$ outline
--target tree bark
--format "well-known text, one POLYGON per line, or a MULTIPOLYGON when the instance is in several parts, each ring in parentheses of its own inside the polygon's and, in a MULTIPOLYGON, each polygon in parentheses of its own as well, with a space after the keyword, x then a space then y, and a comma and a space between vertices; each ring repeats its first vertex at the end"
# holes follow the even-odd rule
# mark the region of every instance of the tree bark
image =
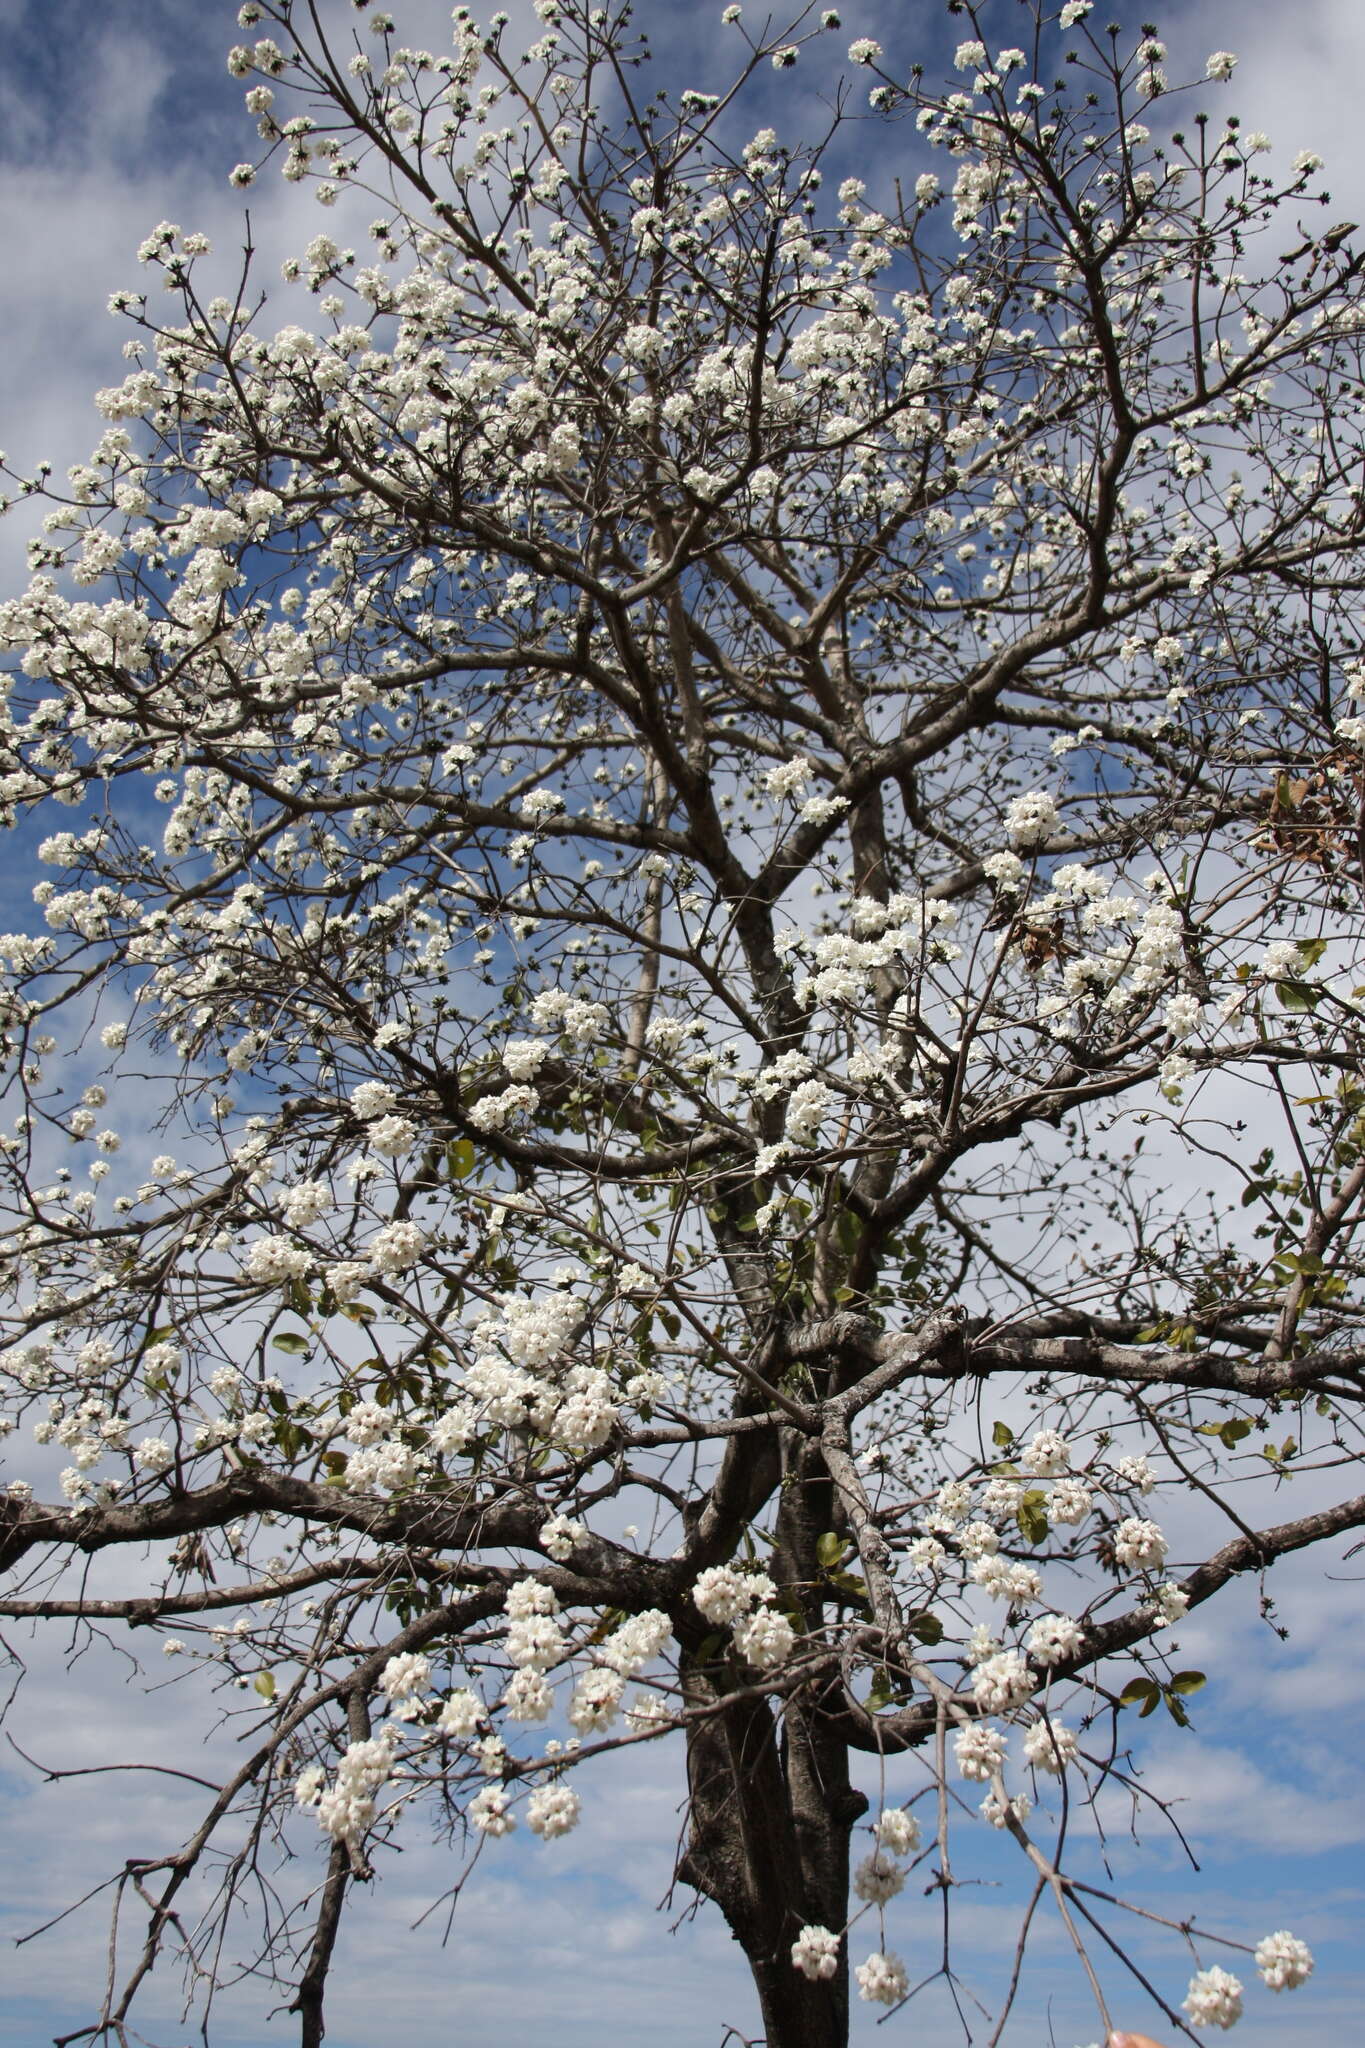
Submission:
MULTIPOLYGON (((869 1803, 850 1783, 847 1744, 828 1709, 837 1704, 837 1686, 827 1703, 817 1692, 786 1702, 781 1726, 767 1701, 747 1697, 689 1727, 689 1838, 678 1875, 719 1906, 748 1961, 759 1997, 767 2048, 846 2048, 850 2023, 847 1947, 841 1943, 836 1974, 827 1981, 810 1982, 792 1966, 791 1946, 806 1923, 841 1930, 847 1918, 851 1830, 869 1803)), ((784 1470, 772 1568, 787 1597, 804 1610, 807 1627, 818 1626, 821 1604, 814 1544, 833 1513, 832 1487, 816 1446, 783 1431, 784 1470)), ((688 1705, 713 1705, 725 1695, 726 1682, 713 1663, 703 1669, 689 1652, 680 1670, 688 1705)))

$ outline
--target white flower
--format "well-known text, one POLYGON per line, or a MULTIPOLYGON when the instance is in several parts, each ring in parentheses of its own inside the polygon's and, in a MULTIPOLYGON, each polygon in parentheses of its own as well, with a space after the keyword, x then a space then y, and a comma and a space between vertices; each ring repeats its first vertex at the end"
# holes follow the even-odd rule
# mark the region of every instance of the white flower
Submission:
POLYGON ((692 1592, 693 1602, 706 1620, 714 1625, 723 1626, 735 1621, 750 1611, 758 1592, 758 1579, 753 1575, 741 1573, 730 1565, 720 1565, 705 1569, 695 1582, 692 1592))
POLYGON ((873 1827, 880 1848, 890 1854, 899 1856, 910 1855, 919 1848, 921 1841, 921 1828, 916 1816, 903 1807, 883 1810, 873 1827))
POLYGON ((566 1653, 568 1646, 559 1623, 552 1615, 531 1614, 513 1620, 508 1627, 505 1644, 506 1655, 513 1665, 543 1672, 561 1660, 566 1653))
POLYGON ((773 1669, 785 1662, 790 1655, 795 1641, 794 1630, 784 1614, 761 1610, 748 1618, 737 1622, 733 1631, 733 1640, 741 1655, 758 1669, 773 1669))
POLYGON ((422 1257, 427 1237, 420 1226, 410 1221, 400 1220, 384 1226, 377 1232, 369 1247, 369 1257, 372 1268, 379 1273, 397 1273, 410 1268, 422 1257))
POLYGON ((174 1452, 162 1437, 153 1436, 142 1439, 134 1449, 134 1462, 141 1469, 155 1475, 165 1471, 174 1463, 174 1452))
POLYGON ((1027 1795, 1020 1794, 1002 1799, 996 1790, 992 1789, 981 1803, 980 1810, 983 1817, 992 1827, 1004 1830, 1012 1819, 1022 1823, 1028 1817, 1032 1804, 1027 1795))
POLYGON ((248 1250, 245 1262, 245 1272, 250 1280, 259 1284, 279 1284, 306 1275, 313 1257, 305 1248, 298 1247, 285 1238, 263 1237, 253 1242, 248 1250))
POLYGON ((485 1711, 481 1700, 469 1689, 459 1689, 452 1693, 441 1709, 437 1724, 442 1733, 458 1738, 466 1738, 475 1734, 484 1718, 485 1711))
POLYGON ((1025 1605, 1039 1598, 1042 1590, 1041 1580, 1035 1568, 1021 1562, 1016 1563, 992 1553, 978 1558, 971 1572, 971 1580, 992 1598, 1014 1605, 1025 1605))
POLYGON ((291 1229, 302 1229, 329 1212, 333 1206, 332 1191, 326 1183, 318 1181, 303 1181, 288 1190, 283 1201, 284 1220, 291 1229))
POLYGON ((822 1123, 834 1099, 833 1092, 825 1083, 813 1078, 802 1082, 793 1090, 786 1109, 784 1128, 786 1137, 794 1143, 810 1145, 818 1143, 822 1123))
POLYGON ((547 1840, 566 1834, 577 1824, 580 1814, 581 1804, 578 1794, 565 1785, 553 1784, 538 1789, 532 1794, 527 1806, 527 1824, 531 1831, 547 1840))
POLYGON ((1144 1457, 1140 1455, 1126 1455, 1117 1461, 1114 1469, 1117 1481, 1138 1491, 1145 1496, 1150 1494, 1156 1486, 1156 1478, 1144 1457))
POLYGON ((559 1611, 559 1600, 553 1589, 532 1578, 526 1578, 515 1582, 508 1588, 504 1604, 509 1619, 519 1620, 535 1615, 553 1615, 559 1611))
POLYGON ((977 1722, 958 1729, 954 1738, 955 1756, 959 1773, 969 1781, 988 1782, 992 1775, 1003 1768, 1007 1750, 1007 1739, 1001 1731, 983 1722, 977 1722))
POLYGON ((578 1681, 566 1716, 574 1727, 582 1732, 602 1732, 609 1728, 616 1717, 624 1689, 624 1681, 619 1674, 607 1668, 587 1671, 578 1681))
POLYGON ((963 41, 957 47, 954 59, 955 68, 961 71, 984 69, 988 61, 986 46, 978 40, 963 41))
POLYGON ((978 1705, 985 1713, 1002 1713, 1022 1703, 1032 1693, 1034 1681, 1021 1652, 1014 1648, 997 1652, 984 1659, 973 1672, 972 1689, 978 1705))
POLYGON ((1298 945, 1292 941, 1273 941, 1266 947, 1262 963, 1262 970, 1268 979, 1296 978, 1303 973, 1305 964, 1298 945))
POLYGON ((1321 169, 1324 161, 1320 155, 1310 150, 1305 150, 1296 155, 1291 166, 1295 172, 1302 175, 1321 169))
POLYGON ((1024 1471, 1032 1476, 1045 1477, 1059 1477, 1069 1470, 1071 1461, 1069 1447, 1059 1432, 1049 1429, 1037 1432, 1025 1450, 1021 1461, 1024 1471))
POLYGON ((1114 1556, 1118 1564, 1131 1570, 1155 1570, 1161 1566, 1167 1554, 1168 1545, 1160 1527, 1151 1521, 1139 1518, 1125 1518, 1117 1527, 1114 1537, 1114 1556))
POLYGON ((983 875, 1004 893, 1015 892, 1020 888, 1025 872, 1024 864, 1015 852, 1002 850, 985 858, 982 863, 983 875))
POLYGON ((872 39, 864 37, 856 39, 848 48, 848 60, 859 65, 870 65, 876 62, 883 54, 881 45, 872 39))
POLYGON ((1075 1618, 1062 1614, 1050 1614, 1035 1620, 1027 1639, 1028 1655, 1035 1664, 1050 1668, 1076 1655, 1084 1639, 1084 1633, 1075 1618))
POLYGON ((853 1878, 853 1890, 860 1899, 880 1906, 886 1903, 904 1888, 907 1872, 887 1855, 877 1852, 867 1857, 858 1865, 853 1878))
POLYGON ((1077 1739, 1073 1731, 1060 1722, 1039 1720, 1030 1727, 1025 1737, 1024 1750, 1026 1758, 1033 1767, 1054 1775, 1060 1775, 1067 1765, 1075 1759, 1078 1751, 1077 1739))
POLYGON ((515 1671, 503 1696, 503 1703, 509 1720, 520 1722, 541 1722, 547 1719, 554 1703, 554 1692, 542 1673, 530 1667, 524 1667, 515 1671))
POLYGON ((370 1122, 367 1139, 370 1150, 383 1157, 398 1158, 410 1151, 417 1138, 416 1127, 410 1119, 396 1115, 387 1115, 370 1122))
POLYGON ((358 1121, 367 1122, 385 1115, 396 1107, 397 1098, 393 1090, 388 1084, 378 1081, 369 1081, 360 1084, 353 1090, 350 1099, 351 1108, 358 1121))
POLYGON ((495 1837, 506 1835, 515 1827, 515 1820, 509 1811, 509 1801, 507 1795, 493 1785, 486 1785, 472 1800, 468 1809, 468 1818, 471 1825, 482 1833, 495 1837))
POLYGON ((1177 1040, 1183 1040, 1196 1030, 1202 1018, 1202 1006, 1197 998, 1187 993, 1180 993, 1173 997, 1166 1006, 1163 1020, 1167 1031, 1177 1040))
POLYGON ((807 757, 801 756, 790 761, 779 764, 768 770, 762 778, 763 787, 768 794, 780 798, 794 794, 807 786, 813 772, 813 764, 807 757))
POLYGON ((565 1563, 572 1555, 575 1547, 586 1539, 587 1531, 584 1524, 559 1514, 546 1521, 542 1526, 539 1537, 540 1545, 552 1559, 559 1563, 565 1563))
POLYGON ((302 1770, 295 1780, 294 1795, 297 1806, 305 1809, 316 1806, 326 1782, 326 1772, 320 1765, 311 1765, 302 1770))
POLYGON ((564 809, 564 799, 560 793, 542 785, 526 793, 521 800, 520 811, 521 817, 534 825, 564 809))
POLYGON ((531 1085, 515 1083, 499 1093, 482 1097, 472 1104, 468 1112, 469 1120, 478 1130, 487 1133, 504 1129, 514 1117, 532 1113, 539 1106, 540 1098, 538 1091, 531 1085))
POLYGON ((1006 809, 1005 826, 1012 845, 1017 848, 1029 848, 1043 844, 1057 829, 1060 821, 1056 802, 1048 792, 1033 790, 1014 798, 1006 809))
POLYGON ((1287 1931, 1281 1930, 1264 1937, 1256 1946, 1254 1959, 1264 1982, 1271 1990, 1277 1992, 1302 1986, 1313 1973, 1314 1959, 1307 1945, 1287 1931))
POLYGON ((631 1617, 613 1632, 602 1646, 600 1653, 604 1662, 623 1677, 633 1677, 658 1655, 671 1636, 672 1626, 668 1616, 660 1610, 648 1609, 631 1617))
POLYGON ((1234 53, 1219 50, 1210 54, 1206 61, 1206 77, 1211 80, 1225 81, 1230 78, 1238 60, 1234 53))
POLYGON ((1181 1587, 1173 1582, 1165 1582, 1157 1588, 1150 1606, 1158 1618, 1158 1627, 1172 1627, 1184 1617, 1189 1607, 1189 1597, 1181 1587))
POLYGON ((1224 2029, 1230 2028, 1242 2015, 1242 1986, 1239 1979, 1217 1966, 1196 1973, 1191 1980, 1184 2007, 1194 2026, 1214 2026, 1224 2029))
POLYGON ((864 2001, 881 2003, 889 2006, 897 2004, 907 1995, 909 1987, 906 1969, 901 1960, 893 1954, 876 1952, 854 1970, 860 1995, 864 2001))
POLYGON ((540 1040, 519 1038, 509 1040, 502 1050, 502 1064, 514 1082, 531 1081, 548 1055, 548 1047, 540 1040))
POLYGON ((840 815, 850 807, 849 798, 839 797, 812 797, 803 802, 798 815, 802 821, 822 825, 840 815))
POLYGON ((1050 1493, 1047 1509, 1050 1524, 1075 1526, 1084 1521, 1091 1511, 1094 1498, 1089 1488, 1076 1478, 1062 1478, 1050 1493))
POLYGON ((380 1688, 390 1700, 407 1699, 426 1689, 430 1681, 431 1669, 429 1660, 421 1653, 405 1652, 389 1658, 381 1672, 379 1682, 380 1688))
POLYGON ((816 1924, 804 1925, 797 1940, 792 1944, 791 1955, 793 1967, 810 1981, 829 1980, 835 1976, 838 1966, 839 1936, 823 1926, 816 1924))

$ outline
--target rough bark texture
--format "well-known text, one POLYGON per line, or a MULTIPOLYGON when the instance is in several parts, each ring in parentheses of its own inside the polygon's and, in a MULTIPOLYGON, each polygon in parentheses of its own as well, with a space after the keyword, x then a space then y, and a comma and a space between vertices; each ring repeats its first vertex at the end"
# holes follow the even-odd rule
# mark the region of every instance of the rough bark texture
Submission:
MULTIPOLYGON (((847 1745, 819 1694, 804 1694, 786 1704, 780 1722, 766 1701, 737 1698, 728 1710, 691 1727, 688 1746, 690 1806, 689 1838, 678 1875, 719 1906, 746 1956, 757 1988, 767 2048, 844 2048, 848 2038, 849 1990, 846 1950, 841 1946, 837 1975, 826 1982, 809 1982, 792 1967, 790 1949, 802 1926, 813 1922, 838 1930, 847 1916, 851 1830, 869 1803, 850 1783, 847 1745)), ((783 1473, 774 1564, 781 1584, 809 1586, 806 1621, 813 1624, 821 1604, 816 1544, 820 1533, 834 1525, 833 1489, 817 1447, 784 1431, 783 1473)), ((714 1676, 683 1666, 689 1704, 711 1704, 721 1695, 714 1676)))

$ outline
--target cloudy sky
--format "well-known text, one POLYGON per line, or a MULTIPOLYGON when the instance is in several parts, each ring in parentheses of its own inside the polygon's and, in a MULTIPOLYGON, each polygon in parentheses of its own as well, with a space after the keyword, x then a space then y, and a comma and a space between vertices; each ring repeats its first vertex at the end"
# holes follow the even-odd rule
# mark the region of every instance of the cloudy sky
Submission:
MULTIPOLYGON (((255 141, 222 59, 234 33, 235 0, 1 0, 0 144, 6 203, 0 218, 0 288, 5 304, 0 441, 17 470, 81 460, 100 431, 89 394, 122 376, 120 327, 104 310, 110 291, 142 280, 133 252, 163 217, 209 233, 227 274, 244 240, 241 203, 225 176, 255 141)), ((412 1928, 452 1876, 446 1852, 415 1839, 351 1913, 329 2005, 331 2048, 438 2048, 552 2040, 562 2048, 647 2037, 661 2048, 718 2048, 725 2024, 755 2029, 746 1971, 714 1916, 687 1917, 684 1894, 666 1903, 679 1811, 681 1755, 675 1741, 586 1788, 585 1825, 566 1842, 492 1844, 442 1943, 444 1913, 412 1928)), ((1193 1731, 1147 1722, 1131 1731, 1151 1787, 1175 1806, 1200 1872, 1157 1817, 1142 1817, 1140 1857, 1116 1795, 1104 1807, 1113 1884, 1160 1911, 1196 1907, 1202 1923, 1248 1939, 1289 1925, 1319 1951, 1320 1975, 1287 2013, 1270 1997, 1248 1998, 1247 2048, 1335 2048, 1358 2032, 1365 1980, 1359 1957, 1365 1800, 1343 1725, 1353 1728, 1365 1673, 1359 1630, 1342 1626, 1361 1565, 1294 1562, 1278 1567, 1272 1588, 1288 1641, 1266 1624, 1252 1584, 1182 1632, 1182 1663, 1217 1674, 1195 1703, 1193 1731)), ((1175 73, 1222 47, 1240 56, 1235 86, 1217 105, 1270 132, 1284 156, 1311 145, 1327 158, 1335 218, 1365 218, 1365 160, 1358 147, 1365 13, 1356 0, 1304 0, 1291 12, 1265 0, 1181 0, 1165 22, 1175 73)), ((154 1658, 144 1677, 117 1652, 75 1638, 43 1648, 14 1639, 30 1667, 10 1724, 15 1741, 41 1764, 70 1770, 171 1757, 207 1773, 234 1751, 231 1726, 198 1750, 209 1716, 154 1658)), ((151 1775, 75 1777, 43 1789, 15 1755, 0 1758, 6 1851, 2 1926, 12 1937, 63 1909, 130 1855, 171 1846, 190 1807, 173 1781, 151 1775)), ((0 2045, 20 2048, 78 2023, 104 1960, 104 1896, 10 1958, 0 1999, 0 2045)), ((997 1841, 986 1842, 955 1910, 962 1969, 988 2002, 1012 1951, 1015 1890, 997 1841)), ((1011 2048, 1089 2041, 1096 2030, 1058 1932, 1039 1939, 1011 2048)), ((855 0, 843 9, 847 33, 877 35, 895 61, 942 68, 960 31, 934 0, 855 0)), ((724 53, 719 0, 644 0, 639 13, 666 58, 671 86, 704 85, 724 53)), ((308 197, 269 178, 252 195, 252 230, 265 280, 319 225, 308 197)), ((217 2041, 240 2048, 294 2035, 249 1983, 225 1993, 217 2041)), ((911 1971, 933 1968, 938 1906, 907 1898, 895 1932, 911 1971)), ((431 0, 389 0, 402 40, 442 47, 450 8, 431 0)), ((875 2038, 958 2039, 946 2000, 936 1993, 875 2038)), ((169 2048, 190 2040, 171 1980, 144 2008, 148 2037, 169 2048)), ((1183 1966, 1167 1938, 1139 1932, 1136 1953, 1178 1999, 1183 1966)), ((23 578, 23 510, 0 527, 0 566, 8 590, 23 578)), ((767 117, 792 126, 797 85, 777 87, 767 117)), ((1156 2024, 1141 1997, 1121 2008, 1127 2025, 1156 2024)), ((1011 40, 1016 9, 1002 0, 990 17, 1011 40)), ((345 0, 319 0, 325 17, 348 18, 345 0)), ((873 2040, 872 2014, 861 2010, 856 2038, 873 2040)), ((868 126, 867 148, 885 151, 885 132, 868 126)), ((1109 12, 1151 18, 1125 0, 1109 12)))

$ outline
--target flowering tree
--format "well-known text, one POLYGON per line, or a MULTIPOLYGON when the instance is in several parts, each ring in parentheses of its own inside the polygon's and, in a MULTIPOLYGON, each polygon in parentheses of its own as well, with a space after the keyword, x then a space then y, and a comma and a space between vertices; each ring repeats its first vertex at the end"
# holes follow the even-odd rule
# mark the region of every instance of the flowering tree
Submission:
MULTIPOLYGON (((524 56, 457 8, 451 49, 401 48, 387 15, 258 0, 229 59, 269 157, 328 206, 381 208, 366 261, 323 232, 289 265, 299 322, 202 290, 205 238, 163 223, 140 251, 175 303, 120 294, 134 332, 96 451, 51 500, 29 590, 0 611, 13 666, 0 789, 6 823, 44 865, 33 928, 4 936, 6 1421, 64 1453, 0 1497, 5 1615, 151 1631, 211 1718, 219 1687, 251 1725, 240 1763, 185 1842, 138 1850, 120 1885, 145 1920, 82 2039, 117 2038, 146 1973, 177 1945, 210 1992, 215 1949, 178 1916, 215 1844, 223 1913, 288 1844, 320 1843, 263 1946, 314 2044, 344 1904, 398 1831, 442 1822, 462 1863, 519 1824, 549 1839, 569 1830, 625 1745, 662 1742, 687 1765, 681 1880, 719 1908, 752 1967, 768 2048, 835 2048, 860 1997, 902 2003, 895 1902, 913 1869, 951 1932, 954 1845, 983 1818, 1019 1849, 1021 1950, 1041 1900, 1063 1917, 1108 2025, 1095 1945, 1122 1955, 1123 1903, 1072 1874, 1065 1821, 1123 1762, 1136 1708, 1187 1717, 1171 1632, 1238 1575, 1359 1530, 1357 1230, 1365 1186, 1361 929, 1362 258, 1310 224, 1318 160, 1267 175, 1264 138, 1196 112, 1236 61, 1216 52, 1186 114, 1152 31, 1133 48, 1090 25, 1088 0, 1022 10, 1023 47, 994 52, 969 5, 948 90, 815 12, 757 38, 729 7, 738 61, 726 92, 667 92, 622 5, 537 0, 543 34, 524 56), (830 50, 828 131, 803 143, 753 114, 830 50), (922 1790, 898 1807, 868 1801, 886 1756, 912 1758, 922 1790), (853 148, 900 168, 873 197, 844 169, 853 148)), ((1234 2021, 1242 1983, 1217 1963, 1155 1991, 1175 2029, 1234 2021)), ((1304 1982, 1309 1951, 1282 1931, 1254 1952, 1272 1991, 1304 1982)))

